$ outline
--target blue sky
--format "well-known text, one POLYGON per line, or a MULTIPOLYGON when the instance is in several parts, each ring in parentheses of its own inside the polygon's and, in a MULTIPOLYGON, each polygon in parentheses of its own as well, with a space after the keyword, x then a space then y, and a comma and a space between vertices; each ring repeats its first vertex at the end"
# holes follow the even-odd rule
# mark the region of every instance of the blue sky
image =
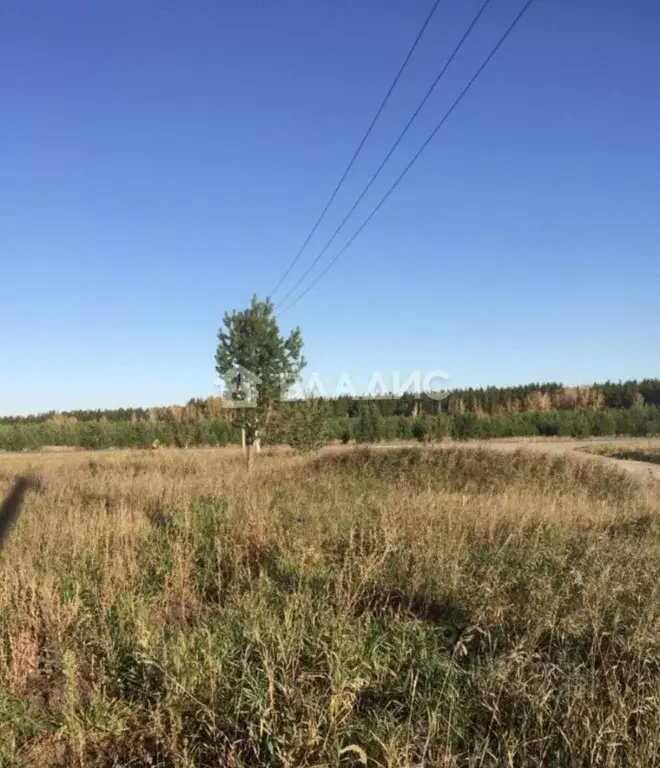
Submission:
MULTIPOLYGON (((6 0, 0 6, 0 263, 2 267, 0 413, 174 403, 214 393, 214 339, 224 310, 245 307, 252 293, 267 295, 298 250, 363 134, 432 4, 429 0, 248 0, 228 2, 74 0, 64 3, 6 0)), ((281 319, 284 326, 301 325, 309 366, 331 388, 343 372, 363 388, 373 372, 446 370, 450 387, 548 380, 575 382, 660 375, 660 5, 653 0, 538 0, 432 144, 369 226, 314 290, 281 319)), ((481 0, 441 0, 435 17, 341 193, 292 277, 299 276, 340 221, 408 118, 479 6, 481 0)), ((492 0, 478 28, 336 245, 341 247, 411 157, 522 5, 522 0, 492 0)))

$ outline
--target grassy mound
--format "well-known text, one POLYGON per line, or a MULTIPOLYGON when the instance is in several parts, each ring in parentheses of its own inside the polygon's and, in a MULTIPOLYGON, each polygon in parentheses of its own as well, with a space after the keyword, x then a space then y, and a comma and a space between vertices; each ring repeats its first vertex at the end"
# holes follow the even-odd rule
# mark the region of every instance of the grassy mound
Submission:
POLYGON ((531 452, 521 449, 511 453, 503 453, 480 447, 454 447, 448 448, 421 450, 414 448, 380 449, 365 449, 322 457, 316 460, 313 468, 318 472, 339 471, 364 478, 373 477, 407 484, 430 483, 442 491, 496 493, 512 487, 533 488, 538 491, 567 493, 586 492, 589 496, 606 500, 628 500, 639 493, 639 486, 626 472, 605 466, 601 463, 576 460, 573 456, 547 453, 531 452))

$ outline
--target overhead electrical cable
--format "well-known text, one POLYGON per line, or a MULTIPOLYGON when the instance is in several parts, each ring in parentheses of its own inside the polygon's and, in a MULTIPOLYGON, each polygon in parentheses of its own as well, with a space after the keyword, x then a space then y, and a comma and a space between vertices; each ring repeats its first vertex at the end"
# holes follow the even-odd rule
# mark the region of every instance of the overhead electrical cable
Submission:
POLYGON ((305 290, 298 295, 280 314, 289 310, 311 291, 346 251, 377 213, 438 133, 453 112, 483 72, 535 0, 527 0, 522 9, 501 37, 495 46, 429 136, 411 160, 358 229, 347 242, 305 290))
POLYGON ((400 78, 408 64, 419 43, 441 0, 435 0, 433 5, 395 77, 368 128, 320 215, 297 253, 280 279, 270 295, 273 296, 286 279, 300 258, 321 223, 348 175, 380 116, 400 78))
POLYGON ((412 125, 468 38, 489 4, 492 0, 484 0, 482 5, 431 85, 420 103, 377 169, 372 175, 357 199, 344 218, 337 227, 332 235, 304 273, 286 294, 279 303, 283 304, 298 288, 327 251, 350 218, 398 147, 412 125))

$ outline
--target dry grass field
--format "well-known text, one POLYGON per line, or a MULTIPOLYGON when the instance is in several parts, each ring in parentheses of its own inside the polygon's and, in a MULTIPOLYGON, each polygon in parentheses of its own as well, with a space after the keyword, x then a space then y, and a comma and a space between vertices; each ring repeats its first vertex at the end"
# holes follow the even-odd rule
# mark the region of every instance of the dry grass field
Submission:
POLYGON ((651 766, 660 764, 660 497, 656 488, 594 456, 451 447, 447 448, 333 449, 307 459, 275 452, 262 456, 249 479, 235 450, 81 453, 0 457, 0 491, 6 492, 16 472, 32 472, 40 478, 0 554, 0 765, 5 766, 568 766, 651 766))

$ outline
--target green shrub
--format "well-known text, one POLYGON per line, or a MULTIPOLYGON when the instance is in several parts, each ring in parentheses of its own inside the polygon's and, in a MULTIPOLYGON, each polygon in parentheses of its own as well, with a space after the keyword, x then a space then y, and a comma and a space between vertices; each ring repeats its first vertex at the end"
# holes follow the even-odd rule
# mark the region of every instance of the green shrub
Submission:
POLYGON ((593 414, 592 419, 592 434, 595 436, 608 436, 616 434, 616 422, 611 412, 607 411, 598 411, 593 414))
POLYGON ((479 437, 481 429, 478 418, 475 414, 469 413, 459 413, 454 415, 453 428, 452 433, 455 438, 461 440, 479 437))
POLYGON ((397 416, 396 433, 396 437, 399 439, 408 439, 415 436, 413 430, 410 418, 403 416, 397 416))
POLYGON ((572 418, 572 422, 570 426, 570 433, 572 437, 579 438, 583 438, 593 434, 593 425, 587 413, 581 412, 571 413, 572 418))
POLYGON ((381 438, 381 434, 383 418, 376 403, 371 402, 361 404, 358 416, 358 420, 356 434, 357 441, 361 443, 370 443, 379 441, 381 438))
POLYGON ((287 413, 284 433, 287 444, 295 450, 301 453, 317 450, 328 442, 327 415, 327 406, 317 398, 309 398, 299 402, 287 413))
POLYGON ((412 436, 419 442, 424 442, 427 438, 427 429, 425 424, 421 421, 415 421, 412 426, 412 436))

